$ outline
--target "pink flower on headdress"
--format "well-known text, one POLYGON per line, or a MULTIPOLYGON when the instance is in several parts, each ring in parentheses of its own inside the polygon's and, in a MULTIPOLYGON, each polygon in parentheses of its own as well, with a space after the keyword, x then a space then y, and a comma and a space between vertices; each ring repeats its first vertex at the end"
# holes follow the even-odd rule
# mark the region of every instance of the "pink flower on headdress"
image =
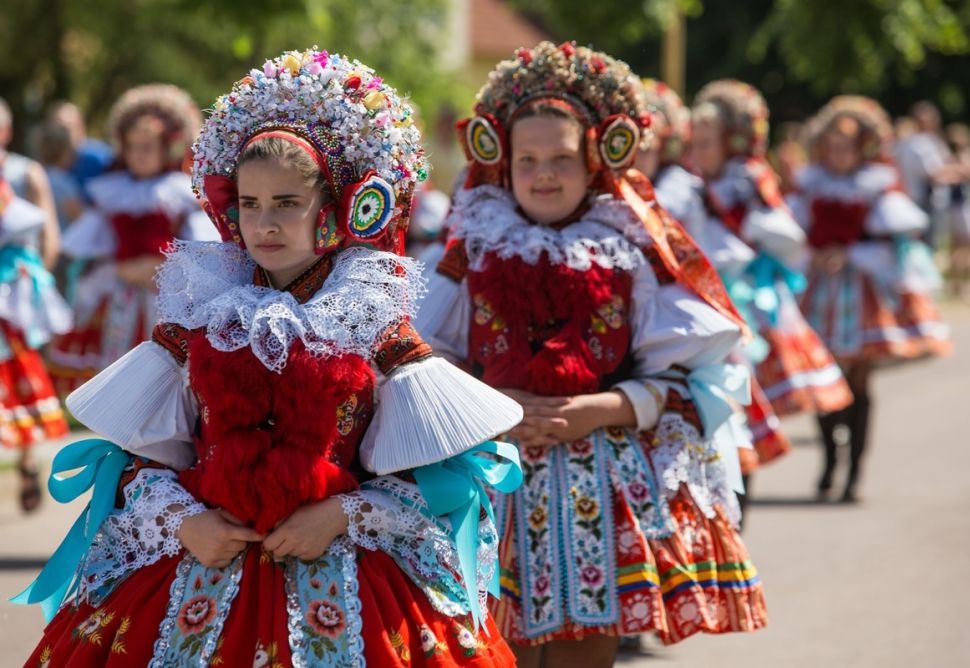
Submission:
POLYGON ((264 65, 263 69, 264 75, 268 78, 274 78, 278 75, 278 70, 275 64, 272 60, 267 60, 264 65))
POLYGON ((380 88, 383 83, 383 79, 380 77, 374 77, 369 82, 366 87, 368 90, 372 90, 380 88))
POLYGON ((329 61, 329 56, 328 52, 324 50, 320 52, 313 58, 313 62, 318 64, 322 67, 326 67, 329 61))

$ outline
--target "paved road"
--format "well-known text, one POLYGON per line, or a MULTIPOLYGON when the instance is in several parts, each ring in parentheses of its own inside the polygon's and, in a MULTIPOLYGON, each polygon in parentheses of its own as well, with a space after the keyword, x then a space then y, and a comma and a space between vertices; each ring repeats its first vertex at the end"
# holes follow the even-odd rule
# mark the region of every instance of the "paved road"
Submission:
MULTIPOLYGON (((813 422, 798 417, 785 423, 798 446, 790 456, 759 474, 755 490, 761 501, 750 511, 745 539, 766 583, 771 619, 769 628, 752 635, 696 638, 668 649, 650 643, 642 655, 623 657, 620 665, 641 668, 717 667, 722 668, 942 668, 970 666, 970 599, 963 576, 970 571, 970 308, 953 306, 947 309, 958 347, 951 358, 881 370, 876 382, 876 424, 862 492, 865 500, 856 507, 814 504, 813 485, 820 463, 813 422)), ((79 507, 59 507, 47 498, 43 512, 24 520, 15 509, 15 477, 9 469, 0 472, 0 594, 13 595, 29 582, 76 517, 79 507)), ((0 602, 0 668, 19 666, 42 629, 41 612, 0 602)))

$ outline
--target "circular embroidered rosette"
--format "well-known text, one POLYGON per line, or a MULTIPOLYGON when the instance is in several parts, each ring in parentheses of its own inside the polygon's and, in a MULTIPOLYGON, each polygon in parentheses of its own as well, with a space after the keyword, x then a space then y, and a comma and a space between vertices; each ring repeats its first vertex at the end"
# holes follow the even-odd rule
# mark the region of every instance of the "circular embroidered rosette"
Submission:
POLYGON ((346 206, 347 216, 347 233, 356 240, 366 241, 380 235, 390 222, 394 210, 395 200, 393 189, 387 182, 372 171, 359 183, 345 194, 348 201, 346 206))
MULTIPOLYGON (((234 177, 238 157, 245 143, 258 131, 267 127, 296 128, 321 147, 325 156, 337 149, 340 161, 348 167, 348 175, 331 174, 331 183, 338 201, 347 201, 347 190, 361 190, 367 180, 376 190, 368 190, 368 203, 373 195, 381 199, 380 216, 372 220, 385 227, 393 220, 400 229, 406 225, 411 196, 418 182, 427 178, 427 166, 411 107, 371 69, 357 61, 314 48, 302 52, 290 51, 264 63, 262 69, 254 69, 234 84, 231 91, 216 100, 194 146, 193 188, 212 216, 212 207, 207 207, 206 177, 234 177)), ((374 237, 374 225, 365 224, 360 229, 374 237)), ((359 220, 348 220, 350 224, 364 223, 364 206, 359 220)))
POLYGON ((644 78, 641 82, 641 100, 656 121, 650 126, 660 143, 661 157, 664 162, 676 162, 681 158, 690 139, 690 113, 677 93, 670 86, 656 79, 644 78))
POLYGON ((848 117, 858 122, 862 135, 862 150, 867 159, 883 159, 889 156, 893 135, 891 120, 884 108, 876 101, 868 97, 855 95, 839 95, 830 100, 808 123, 808 141, 811 149, 816 149, 821 136, 841 118, 848 117))
POLYGON ((117 151, 121 151, 124 135, 139 118, 147 115, 158 119, 163 127, 163 139, 173 162, 177 163, 181 161, 196 135, 202 122, 202 115, 196 103, 187 92, 175 85, 157 83, 137 86, 128 90, 114 103, 109 113, 107 125, 108 134, 117 151))
POLYGON ((733 154, 746 156, 763 157, 767 148, 769 125, 769 109, 761 93, 749 84, 733 79, 723 79, 708 83, 696 95, 693 108, 695 112, 705 106, 713 106, 728 134, 729 146, 733 154))
POLYGON ((519 48, 514 59, 501 61, 490 74, 488 81, 478 94, 476 114, 464 127, 464 141, 469 157, 484 165, 496 165, 507 156, 506 134, 517 110, 534 101, 549 98, 567 102, 585 126, 595 132, 594 138, 599 147, 594 150, 592 168, 604 167, 618 171, 633 163, 637 150, 646 137, 651 119, 638 94, 641 83, 626 64, 607 55, 569 42, 559 45, 545 41, 530 49, 519 48))

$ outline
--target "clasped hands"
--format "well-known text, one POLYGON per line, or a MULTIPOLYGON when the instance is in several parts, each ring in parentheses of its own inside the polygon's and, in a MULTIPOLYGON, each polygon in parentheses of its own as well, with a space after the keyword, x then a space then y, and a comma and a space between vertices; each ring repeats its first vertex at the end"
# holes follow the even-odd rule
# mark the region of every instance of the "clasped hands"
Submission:
POLYGON ((347 531, 348 521, 338 498, 332 498, 302 506, 276 525, 272 531, 265 535, 258 533, 225 510, 211 509, 184 519, 178 531, 178 537, 186 549, 205 567, 225 567, 250 543, 262 543, 262 548, 277 561, 289 556, 308 561, 319 558, 336 538, 347 531))
POLYGON ((508 433, 508 437, 516 439, 521 447, 546 447, 583 438, 599 428, 609 426, 624 426, 631 427, 636 425, 636 416, 630 402, 622 392, 617 390, 599 393, 557 397, 540 396, 520 390, 502 389, 503 393, 518 402, 523 408, 524 416, 521 422, 508 433))

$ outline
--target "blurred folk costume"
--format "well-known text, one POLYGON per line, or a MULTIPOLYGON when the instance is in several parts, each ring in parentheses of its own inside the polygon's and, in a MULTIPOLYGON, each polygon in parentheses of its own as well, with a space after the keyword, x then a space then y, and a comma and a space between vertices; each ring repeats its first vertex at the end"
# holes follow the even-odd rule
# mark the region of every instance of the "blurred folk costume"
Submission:
POLYGON ((38 240, 47 215, 43 210, 16 195, 8 183, 0 175, 0 445, 20 450, 19 471, 22 478, 20 497, 21 506, 26 512, 35 509, 40 501, 40 489, 29 451, 35 443, 67 433, 67 425, 39 350, 54 335, 67 331, 71 325, 71 311, 56 290, 53 277, 44 266, 37 249, 38 240))
MULTIPOLYGON (((76 444, 62 453, 65 467, 76 460, 121 474, 120 487, 95 488, 88 522, 101 522, 81 557, 78 588, 50 623, 30 665, 425 666, 512 666, 513 658, 484 607, 487 591, 498 594, 497 535, 483 483, 510 492, 521 478, 514 447, 490 440, 522 419, 519 405, 432 354, 410 324, 424 286, 415 262, 400 255, 415 186, 425 177, 425 161, 409 106, 368 67, 338 55, 310 50, 286 53, 251 72, 217 100, 194 147, 193 185, 225 241, 175 243, 159 273, 159 322, 149 342, 144 342, 70 396, 67 404, 78 419, 125 450, 104 441, 76 444), (235 181, 241 153, 271 140, 310 159, 323 177, 324 204, 312 220, 311 265, 285 287, 274 286, 241 233, 246 199, 235 181), (180 525, 196 514, 217 508, 261 534, 325 499, 338 499, 348 527, 319 557, 276 559, 254 541, 224 567, 204 567, 176 538, 180 525)), ((49 567, 21 599, 56 605, 73 574, 49 567)))
POLYGON ((75 313, 75 329, 55 341, 50 357, 52 373, 59 393, 65 396, 150 336, 156 317, 157 292, 152 281, 155 267, 163 261, 162 253, 174 239, 216 239, 211 226, 193 194, 190 177, 182 171, 183 161, 201 123, 201 114, 187 93, 169 84, 151 84, 130 89, 114 104, 109 117, 109 130, 118 150, 121 168, 89 180, 86 189, 92 204, 63 234, 62 253, 73 260, 71 274, 85 265, 85 274, 72 281, 67 290, 75 313))
POLYGON ((850 430, 851 460, 843 500, 854 500, 867 436, 871 406, 868 379, 873 364, 886 360, 915 358, 949 351, 948 332, 930 295, 941 283, 927 248, 919 239, 928 227, 928 217, 902 190, 899 175, 890 160, 891 127, 886 113, 873 99, 856 96, 839 96, 830 101, 810 123, 813 163, 799 174, 797 192, 790 197, 793 210, 805 229, 813 256, 806 289, 801 302, 804 314, 842 365, 852 386, 856 401, 844 409, 819 416, 826 452, 826 464, 818 486, 821 494, 829 491, 836 465, 836 427, 843 424, 850 430))
MULTIPOLYGON (((695 236, 721 274, 733 298, 758 336, 744 348, 744 355, 753 366, 761 389, 776 415, 837 410, 851 403, 851 394, 837 364, 816 333, 805 322, 795 297, 804 287, 804 278, 796 271, 806 244, 805 234, 788 209, 780 193, 777 177, 764 157, 768 130, 768 109, 760 93, 747 84, 734 80, 719 80, 706 85, 696 96, 692 113, 693 131, 692 156, 704 177, 707 219, 695 236)), ((749 411, 749 424, 758 439, 762 426, 753 421, 749 411)))
POLYGON ((450 235, 444 257, 429 282, 429 307, 418 316, 418 329, 437 351, 461 363, 491 386, 543 397, 579 396, 619 390, 632 406, 636 425, 598 428, 572 441, 520 449, 525 480, 520 490, 497 498, 502 597, 492 605, 502 634, 520 646, 653 631, 669 644, 698 632, 751 631, 766 624, 762 586, 737 532, 737 445, 724 428, 736 402, 747 400, 745 373, 722 362, 740 337, 740 322, 710 265, 681 262, 666 233, 668 217, 646 189, 637 189, 627 176, 650 118, 636 95, 637 81, 624 63, 583 47, 542 43, 498 64, 479 94, 474 117, 459 125, 470 161, 465 188, 457 193, 447 225, 450 235), (511 135, 515 123, 551 112, 580 126, 589 181, 577 209, 561 220, 542 223, 529 219, 513 192, 511 135))

